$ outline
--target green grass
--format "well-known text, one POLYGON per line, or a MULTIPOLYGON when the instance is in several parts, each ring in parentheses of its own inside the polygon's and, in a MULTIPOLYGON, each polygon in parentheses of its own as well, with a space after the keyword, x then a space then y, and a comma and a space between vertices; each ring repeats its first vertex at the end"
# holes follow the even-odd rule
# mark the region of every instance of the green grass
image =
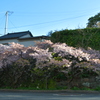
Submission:
POLYGON ((20 87, 16 88, 6 87, 1 87, 0 89, 12 89, 25 90, 66 90, 67 88, 68 87, 64 87, 62 88, 63 87, 51 88, 46 88, 48 89, 44 88, 40 88, 30 87, 20 87))
POLYGON ((84 87, 82 88, 74 87, 70 89, 73 90, 81 90, 94 91, 100 91, 100 87, 97 87, 93 89, 91 88, 84 87))
MULTIPOLYGON (((56 88, 51 88, 47 89, 43 88, 41 89, 41 88, 27 87, 22 87, 16 88, 6 87, 2 87, 4 88, 0 88, 1 89, 10 89, 23 90, 67 90, 68 89, 69 90, 67 87, 63 87, 62 89, 62 87, 56 88)), ((81 90, 94 91, 100 91, 100 87, 97 87, 93 89, 85 87, 82 88, 74 87, 70 89, 71 90, 81 90)))

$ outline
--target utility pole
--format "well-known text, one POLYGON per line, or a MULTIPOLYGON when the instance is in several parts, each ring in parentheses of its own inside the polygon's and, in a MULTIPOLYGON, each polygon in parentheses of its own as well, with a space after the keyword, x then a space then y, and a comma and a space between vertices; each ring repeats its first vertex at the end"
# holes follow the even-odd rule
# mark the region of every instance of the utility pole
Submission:
POLYGON ((5 15, 6 17, 5 26, 5 30, 4 34, 7 34, 8 22, 8 14, 12 14, 14 12, 7 11, 5 15))
POLYGON ((8 33, 7 32, 8 20, 8 12, 10 11, 7 11, 5 15, 6 17, 5 26, 5 30, 4 34, 8 33))

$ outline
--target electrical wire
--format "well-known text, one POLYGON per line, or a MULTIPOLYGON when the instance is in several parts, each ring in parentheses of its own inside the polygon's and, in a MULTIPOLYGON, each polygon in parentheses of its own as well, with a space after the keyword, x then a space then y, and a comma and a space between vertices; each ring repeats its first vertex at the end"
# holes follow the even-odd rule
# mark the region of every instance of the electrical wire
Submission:
MULTIPOLYGON (((78 13, 82 13, 82 15, 74 17, 71 17, 63 19, 56 20, 50 21, 39 23, 26 25, 20 26, 16 26, 16 28, 14 24, 11 24, 14 26, 12 27, 7 28, 9 29, 13 29, 17 28, 18 30, 18 28, 27 27, 39 25, 53 23, 66 21, 70 19, 74 19, 83 17, 89 15, 89 13, 87 9, 87 11, 85 10, 81 11, 82 12, 79 11, 80 12, 78 13), (83 15, 83 11, 86 11, 84 12, 85 14, 84 14, 83 15), (87 13, 88 13, 87 15, 86 12, 87 13)), ((28 15, 30 13, 30 14, 34 14, 34 12, 25 12, 21 13, 23 12, 19 12, 23 15, 26 14, 28 15)), ((66 12, 57 12, 53 14, 55 14, 59 13, 59 14, 63 13, 64 15, 64 13, 67 14, 69 13, 66 12)), ((73 14, 73 12, 75 13, 78 12, 78 11, 72 11, 72 12, 69 12, 73 14)), ((98 8, 94 8, 90 11, 93 12, 91 11, 97 9, 98 8)), ((37 12, 36 12, 37 14, 39 13, 37 12)), ((42 11, 41 15, 43 13, 42 11)), ((11 21, 9 22, 13 23, 11 21)), ((3 13, 2 11, 1 13, 3 13)), ((48 11, 48 13, 49 13, 49 12, 48 11)), ((52 12, 51 11, 51 13, 52 13, 52 12)))
POLYGON ((11 27, 9 29, 19 28, 32 26, 44 24, 52 23, 59 22, 71 19, 74 19, 86 16, 88 15, 79 15, 81 16, 71 17, 63 19, 50 21, 46 22, 33 24, 25 25, 21 26, 11 27))
MULTIPOLYGON (((9 17, 9 22, 18 30, 19 30, 13 23, 10 19, 9 17)), ((8 29, 9 29, 9 28, 8 27, 8 29)))
MULTIPOLYGON (((0 27, 3 23, 4 26, 3 22, 5 18, 4 14, 0 19, 0 27)), ((0 28, 0 29, 4 29, 2 28, 0 28)))

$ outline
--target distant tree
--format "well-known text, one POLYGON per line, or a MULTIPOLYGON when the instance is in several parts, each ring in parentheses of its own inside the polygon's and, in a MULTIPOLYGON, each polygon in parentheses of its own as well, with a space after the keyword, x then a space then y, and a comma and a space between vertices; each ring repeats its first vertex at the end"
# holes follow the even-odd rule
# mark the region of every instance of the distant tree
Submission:
POLYGON ((94 16, 89 18, 88 20, 87 27, 94 27, 98 28, 99 27, 100 29, 100 13, 98 13, 98 14, 94 16))
POLYGON ((50 35, 54 32, 52 30, 48 32, 47 36, 52 36, 50 35))

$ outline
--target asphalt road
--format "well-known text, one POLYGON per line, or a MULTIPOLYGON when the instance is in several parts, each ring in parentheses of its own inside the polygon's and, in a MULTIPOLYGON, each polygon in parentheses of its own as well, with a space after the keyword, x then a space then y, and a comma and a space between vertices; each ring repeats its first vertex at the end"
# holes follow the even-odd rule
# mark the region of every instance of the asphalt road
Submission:
POLYGON ((100 93, 87 93, 83 92, 85 93, 79 92, 38 92, 24 91, 0 91, 0 100, 100 100, 100 93))

